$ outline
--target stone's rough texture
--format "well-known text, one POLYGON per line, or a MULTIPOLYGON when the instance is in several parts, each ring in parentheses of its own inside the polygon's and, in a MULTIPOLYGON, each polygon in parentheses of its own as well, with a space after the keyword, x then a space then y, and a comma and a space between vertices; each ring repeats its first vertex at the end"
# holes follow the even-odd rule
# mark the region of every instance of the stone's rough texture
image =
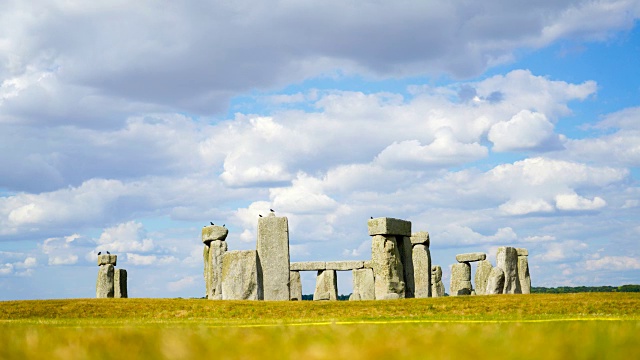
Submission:
POLYGON ((349 300, 375 300, 375 289, 374 274, 372 269, 368 268, 364 268, 362 269, 354 269, 352 273, 353 275, 353 293, 349 300))
POLYGON ((522 292, 519 285, 518 270, 518 258, 516 249, 512 247, 499 247, 497 252, 496 261, 496 266, 500 268, 504 271, 504 277, 505 275, 503 294, 518 294, 522 292))
POLYGON ((320 261, 312 261, 308 262, 291 262, 290 265, 290 270, 293 271, 312 271, 325 270, 326 268, 326 262, 320 261))
POLYGON ((366 260, 365 262, 364 260, 363 267, 365 268, 369 268, 373 269, 373 262, 370 260, 366 260))
POLYGON ((493 267, 488 277, 485 292, 486 295, 498 294, 502 294, 504 286, 505 278, 504 272, 501 268, 497 267, 493 267))
POLYGON ((372 264, 374 273, 375 285, 375 295, 376 299, 383 299, 389 293, 395 293, 404 298, 405 292, 404 273, 401 261, 400 255, 395 236, 377 235, 372 237, 372 264))
POLYGON ((531 281, 529 271, 528 260, 528 256, 518 256, 518 273, 520 289, 522 294, 530 294, 531 290, 531 281))
POLYGON ((320 270, 317 275, 316 284, 313 300, 337 300, 337 279, 335 270, 320 270))
POLYGON ((232 251, 226 252, 222 258, 222 282, 221 287, 223 300, 261 300, 262 296, 260 280, 262 277, 260 276, 257 259, 257 252, 254 250, 243 250, 241 251, 232 251))
POLYGON ((425 231, 420 231, 422 232, 413 233, 410 238, 412 244, 414 245, 418 244, 422 244, 426 246, 427 248, 430 246, 430 242, 429 233, 425 231))
POLYGON ((209 299, 209 295, 211 292, 211 279, 210 268, 211 270, 209 255, 210 248, 209 244, 204 244, 203 254, 204 270, 203 274, 205 282, 205 296, 208 300, 209 299))
POLYGON ((429 248, 423 244, 417 244, 412 247, 413 276, 415 285, 414 296, 416 298, 424 298, 431 297, 431 258, 429 248))
POLYGON ((127 283, 127 271, 124 269, 114 269, 114 298, 128 298, 127 283))
POLYGON ((413 262, 412 256, 413 256, 411 240, 409 236, 404 236, 402 237, 396 237, 397 242, 399 246, 399 251, 404 274, 403 273, 403 277, 405 284, 405 298, 415 298, 415 284, 413 262))
POLYGON ((96 298, 114 298, 114 265, 112 264, 101 265, 99 269, 96 286, 96 298))
POLYGON ((471 268, 469 263, 458 263, 452 265, 451 268, 450 292, 450 296, 454 296, 467 294, 467 289, 469 294, 471 290, 471 268))
POLYGON ((368 220, 368 230, 370 236, 381 235, 411 236, 411 222, 404 220, 397 219, 393 218, 377 218, 368 220))
POLYGON ((332 261, 326 262, 326 269, 329 270, 335 270, 344 271, 351 270, 360 269, 364 267, 364 261, 357 261, 353 260, 355 261, 332 261))
POLYGON ((456 255, 456 259, 459 263, 481 261, 486 259, 486 254, 484 253, 477 252, 475 253, 468 253, 456 255))
POLYGON ((215 225, 211 226, 207 226, 203 227, 202 232, 202 242, 205 243, 215 240, 219 240, 224 241, 229 233, 227 228, 220 226, 215 225))
POLYGON ((525 248, 516 248, 517 254, 519 256, 528 256, 528 250, 525 248))
POLYGON ((432 297, 443 297, 445 294, 445 289, 442 280, 442 270, 440 266, 436 265, 431 267, 432 275, 432 297))
POLYGON ((205 281, 208 281, 206 288, 207 288, 207 299, 220 300, 222 297, 222 260, 224 255, 227 251, 227 245, 226 241, 219 240, 209 241, 208 260, 205 264, 205 271, 208 271, 208 277, 205 273, 205 281))
POLYGON ((100 254, 102 255, 98 255, 98 266, 100 266, 110 264, 114 266, 116 266, 117 260, 117 255, 109 254, 100 254))
POLYGON ((261 269, 264 300, 289 300, 290 295, 289 286, 290 263, 288 221, 286 217, 267 216, 258 219, 257 242, 257 249, 259 261, 259 266, 261 269))
POLYGON ((484 295, 487 284, 488 277, 493 267, 492 266, 489 260, 483 260, 478 263, 475 275, 475 290, 477 295, 484 295))
POLYGON ((291 271, 290 274, 290 300, 296 300, 301 301, 302 299, 302 287, 300 273, 297 271, 291 271))

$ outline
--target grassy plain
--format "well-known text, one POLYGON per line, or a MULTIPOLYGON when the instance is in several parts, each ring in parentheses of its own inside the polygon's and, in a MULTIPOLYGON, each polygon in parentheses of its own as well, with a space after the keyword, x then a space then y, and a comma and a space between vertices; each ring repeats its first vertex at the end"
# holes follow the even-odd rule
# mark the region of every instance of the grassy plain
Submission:
POLYGON ((350 302, 277 302, 221 301, 175 299, 89 299, 0 302, 0 359, 44 358, 51 359, 182 359, 201 358, 317 359, 426 358, 451 359, 457 358, 554 359, 640 359, 640 293, 592 293, 587 294, 550 294, 512 295, 350 302))

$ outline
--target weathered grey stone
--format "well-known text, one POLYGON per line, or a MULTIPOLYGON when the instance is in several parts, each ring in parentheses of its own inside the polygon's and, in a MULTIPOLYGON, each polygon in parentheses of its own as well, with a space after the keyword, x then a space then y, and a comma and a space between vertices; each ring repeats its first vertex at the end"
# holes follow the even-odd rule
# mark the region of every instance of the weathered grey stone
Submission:
POLYGON ((405 236, 401 237, 397 236, 396 239, 398 241, 400 257, 403 269, 403 278, 405 285, 405 298, 415 298, 415 286, 414 273, 413 262, 412 255, 413 257, 412 245, 411 240, 409 236, 405 236))
POLYGON ((320 270, 317 275, 316 282, 316 286, 314 294, 313 300, 337 300, 337 279, 335 270, 320 270))
POLYGON ((205 281, 208 281, 207 287, 207 299, 220 300, 222 293, 222 259, 228 248, 226 241, 218 240, 214 240, 209 242, 208 260, 205 264, 205 270, 209 272, 205 277, 205 281))
POLYGON ((381 235, 377 235, 372 237, 372 261, 375 283, 375 295, 376 299, 384 299, 386 294, 391 293, 395 293, 404 298, 405 292, 404 273, 400 257, 400 253, 398 247, 395 236, 381 235))
POLYGON ((291 262, 290 265, 290 270, 293 271, 312 271, 325 270, 326 268, 326 262, 322 261, 311 261, 307 262, 291 262))
POLYGON ((117 262, 117 255, 111 254, 100 254, 102 255, 98 255, 98 266, 100 266, 110 264, 114 266, 116 266, 117 262))
POLYGON ((290 300, 296 300, 301 301, 302 299, 302 288, 301 279, 299 271, 291 271, 290 274, 290 300))
POLYGON ((114 269, 114 298, 128 298, 127 283, 127 271, 124 269, 114 269))
POLYGON ((330 261, 326 262, 326 269, 329 270, 333 270, 346 271, 351 270, 360 269, 364 267, 364 261, 361 261, 354 260, 350 261, 330 261))
POLYGON ((487 286, 487 281, 490 273, 493 267, 488 259, 478 262, 475 275, 475 290, 478 295, 485 295, 485 290, 487 286))
POLYGON ((505 278, 504 272, 501 268, 497 267, 493 267, 488 277, 485 292, 486 295, 501 294, 503 293, 505 278))
POLYGON ((368 220, 368 230, 370 236, 381 235, 409 236, 411 236, 411 222, 404 220, 399 219, 382 217, 368 220))
POLYGON ((415 244, 412 249, 412 255, 414 278, 415 285, 414 296, 416 298, 426 298, 431 297, 431 257, 429 248, 423 244, 415 244))
POLYGON ((522 294, 530 294, 531 290, 531 281, 529 271, 528 260, 528 256, 518 256, 518 273, 520 289, 522 294))
POLYGON ((466 262, 470 262, 481 261, 486 259, 486 253, 477 252, 475 253, 470 253, 460 254, 456 255, 456 260, 461 263, 466 262))
POLYGON ((528 256, 528 250, 525 248, 516 248, 517 254, 519 256, 528 256))
POLYGON ((421 231, 419 232, 413 233, 410 238, 411 242, 413 245, 422 244, 429 248, 430 244, 430 242, 429 233, 425 231, 421 231))
POLYGON ((209 226, 202 227, 202 242, 206 244, 207 242, 215 240, 219 240, 224 241, 228 234, 228 229, 222 226, 213 225, 209 226))
POLYGON ((222 282, 221 287, 223 300, 262 300, 262 295, 261 276, 260 276, 257 258, 257 251, 253 250, 238 250, 226 252, 222 258, 222 273, 221 271, 222 282))
POLYGON ((364 269, 365 268, 369 268, 373 269, 373 262, 370 260, 365 260, 363 264, 364 269))
POLYGON ((445 289, 442 280, 442 270, 440 266, 436 265, 432 267, 432 297, 443 297, 445 294, 445 289))
POLYGON ((458 263, 451 266, 450 293, 451 296, 463 295, 467 294, 467 289, 469 294, 471 290, 471 268, 469 263, 458 263))
POLYGON ((504 277, 505 275, 503 294, 517 294, 521 293, 518 275, 518 258, 516 249, 512 247, 499 247, 497 251, 496 262, 496 266, 500 268, 504 271, 504 277))
POLYGON ((96 298, 114 298, 114 264, 106 264, 99 267, 99 268, 96 286, 96 298))
POLYGON ((373 269, 367 268, 361 269, 354 269, 352 273, 353 277, 353 292, 351 297, 350 295, 350 300, 375 300, 375 286, 373 269))
POLYGON ((203 274, 205 282, 205 297, 209 299, 209 295, 211 292, 211 269, 209 256, 210 248, 209 244, 205 244, 204 247, 203 252, 203 256, 204 270, 203 274))
POLYGON ((401 298, 399 294, 393 293, 386 293, 382 300, 394 300, 399 299, 401 298))
POLYGON ((257 240, 257 247, 259 262, 259 267, 261 267, 264 300, 289 300, 290 292, 289 287, 290 261, 288 219, 285 217, 267 216, 258 219, 257 240))

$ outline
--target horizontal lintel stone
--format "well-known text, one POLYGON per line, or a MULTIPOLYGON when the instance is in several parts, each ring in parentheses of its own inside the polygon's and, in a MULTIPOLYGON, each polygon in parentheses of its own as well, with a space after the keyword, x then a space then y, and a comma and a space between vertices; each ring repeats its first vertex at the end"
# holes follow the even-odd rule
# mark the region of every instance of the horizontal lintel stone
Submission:
POLYGON ((423 244, 427 247, 429 247, 430 243, 429 233, 425 231, 419 231, 421 232, 413 233, 410 238, 412 245, 423 244))
POLYGON ((116 266, 117 260, 117 255, 111 254, 100 254, 102 255, 98 255, 98 266, 100 266, 110 264, 116 266))
POLYGON ((411 222, 409 221, 398 219, 392 218, 382 217, 368 220, 368 231, 370 236, 381 235, 410 236, 411 236, 411 222))
POLYGON ((205 243, 216 240, 225 240, 228 234, 228 230, 226 227, 214 225, 209 225, 211 226, 206 226, 202 228, 202 242, 205 243))
POLYGON ((326 262, 326 269, 329 270, 337 270, 344 271, 349 270, 360 269, 364 267, 364 261, 355 261, 351 260, 353 261, 332 261, 326 262))
POLYGON ((472 262, 486 260, 486 253, 477 252, 475 253, 468 253, 456 255, 456 259, 459 263, 468 262, 472 262))
POLYGON ((307 262, 291 262, 290 265, 290 271, 312 271, 325 270, 326 268, 326 262, 322 261, 309 261, 307 262))
POLYGON ((525 248, 516 248, 517 254, 517 256, 528 256, 528 250, 525 248))

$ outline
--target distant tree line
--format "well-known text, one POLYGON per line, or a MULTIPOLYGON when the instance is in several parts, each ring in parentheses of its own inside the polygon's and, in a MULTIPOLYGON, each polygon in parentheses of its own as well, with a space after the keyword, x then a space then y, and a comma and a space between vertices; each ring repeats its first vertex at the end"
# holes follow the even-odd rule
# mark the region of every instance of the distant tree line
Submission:
POLYGON ((596 292, 640 292, 640 285, 634 285, 630 284, 616 287, 612 286, 586 286, 570 287, 566 286, 562 287, 549 287, 551 288, 543 287, 531 287, 531 293, 573 293, 596 292))

